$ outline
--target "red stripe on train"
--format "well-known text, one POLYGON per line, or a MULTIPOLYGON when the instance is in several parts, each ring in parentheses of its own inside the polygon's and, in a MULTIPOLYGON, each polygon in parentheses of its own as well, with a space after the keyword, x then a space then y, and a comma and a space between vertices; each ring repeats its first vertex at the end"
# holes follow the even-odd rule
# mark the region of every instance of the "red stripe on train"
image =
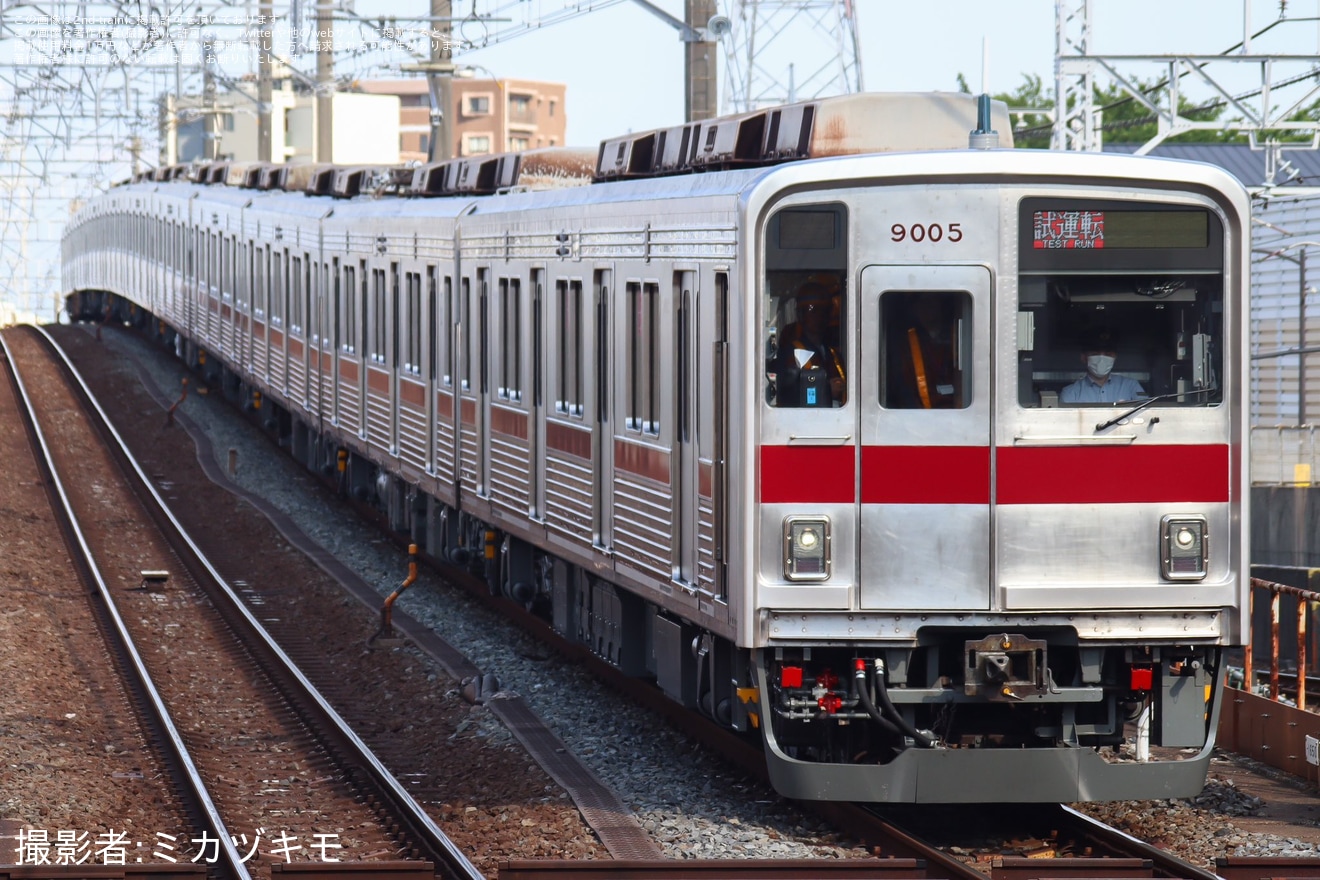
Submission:
POLYGON ((856 503, 855 446, 826 447, 814 446, 763 446, 761 450, 761 502, 766 503, 856 503))
MULTIPOLYGON (((1088 447, 996 448, 997 504, 1032 504, 1226 502, 1231 498, 1229 446, 1219 445, 1149 445, 1118 447, 1088 447)), ((990 504, 990 447, 964 446, 866 446, 862 448, 861 501, 870 504, 990 504)), ((857 497, 854 447, 768 447, 761 447, 761 502, 766 503, 853 503, 857 497)))
POLYGON ((998 448, 996 456, 998 469, 997 501, 1001 504, 1202 502, 1227 502, 1231 498, 1229 445, 1223 444, 1190 445, 1152 445, 1101 447, 998 448))
POLYGON ((990 464, 989 447, 961 446, 864 446, 862 450, 862 503, 891 504, 988 504, 990 497, 990 464))

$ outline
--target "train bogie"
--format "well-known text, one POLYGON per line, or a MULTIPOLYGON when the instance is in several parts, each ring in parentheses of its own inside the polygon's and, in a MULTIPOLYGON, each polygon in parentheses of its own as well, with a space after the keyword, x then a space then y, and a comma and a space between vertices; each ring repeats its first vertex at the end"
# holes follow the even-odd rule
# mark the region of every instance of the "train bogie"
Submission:
MULTIPOLYGON (((719 121, 684 142, 737 145, 728 157, 683 160, 704 173, 679 175, 656 132, 602 150, 606 181, 596 186, 409 199, 308 197, 172 181, 136 184, 90 205, 73 223, 64 249, 71 318, 103 307, 137 309, 180 334, 185 358, 254 407, 291 451, 440 559, 461 566, 629 674, 651 677, 667 696, 734 728, 763 735, 775 785, 792 797, 916 801, 1090 800, 1192 794, 1203 782, 1222 695, 1226 650, 1241 641, 1245 608, 1245 197, 1231 178, 1203 166, 1138 159, 983 150, 852 155, 757 168, 781 155, 782 137, 754 162, 741 133, 799 126, 795 149, 815 150, 824 121, 851 137, 852 99, 719 121), (107 229, 131 202, 149 204, 154 217, 127 243, 107 229), (1163 761, 1160 749, 1195 750, 1163 761)), ((944 96, 934 103, 970 114, 971 100, 944 96)))

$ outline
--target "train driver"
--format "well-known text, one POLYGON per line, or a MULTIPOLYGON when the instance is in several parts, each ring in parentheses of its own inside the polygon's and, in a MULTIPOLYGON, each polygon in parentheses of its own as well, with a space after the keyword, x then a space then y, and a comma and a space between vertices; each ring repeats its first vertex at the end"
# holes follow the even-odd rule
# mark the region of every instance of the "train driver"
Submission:
POLYGON ((799 287, 795 300, 795 320, 784 328, 779 338, 776 362, 777 388, 777 405, 783 407, 825 407, 842 406, 846 401, 845 361, 839 346, 839 325, 833 321, 837 311, 836 295, 832 295, 824 285, 809 279, 799 287))
POLYGON ((1139 382, 1129 377, 1113 373, 1116 357, 1117 344, 1113 334, 1106 330, 1096 331, 1088 340, 1080 356, 1087 370, 1084 375, 1061 390, 1059 399, 1062 404, 1111 403, 1136 400, 1147 396, 1139 382))

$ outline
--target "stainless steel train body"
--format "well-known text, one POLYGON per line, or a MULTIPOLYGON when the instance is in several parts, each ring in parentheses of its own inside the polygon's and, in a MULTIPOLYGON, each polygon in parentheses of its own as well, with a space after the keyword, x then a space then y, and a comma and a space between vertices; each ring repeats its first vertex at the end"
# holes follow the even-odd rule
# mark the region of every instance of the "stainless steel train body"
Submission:
POLYGON ((64 276, 72 310, 136 317, 250 406, 258 394, 270 427, 307 465, 333 473, 435 556, 473 567, 492 585, 630 673, 650 676, 674 699, 740 730, 762 732, 775 786, 789 797, 870 801, 1077 801, 1190 795, 1202 786, 1222 697, 1226 652, 1244 637, 1247 512, 1245 400, 1248 203, 1237 182, 1210 166, 1125 157, 996 150, 849 156, 554 190, 439 199, 310 197, 171 181, 120 186, 82 209, 65 233, 64 276), (788 380, 793 319, 803 320, 805 286, 830 296, 837 385, 802 389, 830 372, 788 380), (1066 403, 1088 336, 1111 333, 1115 373, 1143 385, 1143 397, 1119 405, 1066 403), (941 313, 947 347, 916 366, 919 312, 941 313))

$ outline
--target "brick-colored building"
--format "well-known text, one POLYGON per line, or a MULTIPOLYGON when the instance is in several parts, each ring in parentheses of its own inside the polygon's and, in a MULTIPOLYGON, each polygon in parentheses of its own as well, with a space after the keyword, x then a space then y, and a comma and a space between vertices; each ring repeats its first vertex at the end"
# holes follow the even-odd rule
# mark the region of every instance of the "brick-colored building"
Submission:
MULTIPOLYGON (((456 77, 450 79, 449 104, 446 115, 451 143, 450 155, 455 157, 564 145, 566 129, 565 84, 513 79, 472 79, 456 77)), ((425 78, 363 81, 357 85, 364 93, 396 95, 400 100, 400 161, 427 161, 430 147, 430 100, 425 78)))

